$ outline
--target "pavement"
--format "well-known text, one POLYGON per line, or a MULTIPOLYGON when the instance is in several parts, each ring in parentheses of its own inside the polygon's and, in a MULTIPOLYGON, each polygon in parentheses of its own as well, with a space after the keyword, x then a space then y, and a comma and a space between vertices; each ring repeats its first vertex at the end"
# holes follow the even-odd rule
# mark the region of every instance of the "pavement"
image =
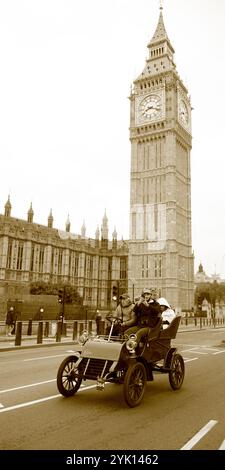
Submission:
POLYGON ((37 343, 37 335, 30 335, 32 336, 24 335, 22 336, 21 345, 15 346, 15 335, 10 336, 6 336, 0 335, 0 352, 2 351, 6 351, 19 349, 40 348, 40 347, 53 346, 65 344, 70 344, 75 345, 73 344, 78 344, 78 342, 72 339, 72 336, 62 337, 60 342, 56 342, 56 338, 54 337, 43 337, 42 342, 43 343, 37 343))
MULTIPOLYGON (((37 343, 37 335, 22 335, 21 345, 15 346, 15 335, 9 336, 4 335, 0 334, 0 351, 8 351, 12 350, 21 349, 37 348, 49 346, 49 347, 54 346, 65 344, 70 345, 79 345, 78 341, 72 339, 72 333, 65 336, 67 337, 62 336, 60 342, 56 342, 56 336, 42 337, 42 343, 37 343)), ((178 328, 178 333, 185 332, 190 332, 204 330, 207 328, 214 328, 212 327, 205 327, 200 328, 200 326, 195 326, 192 324, 190 325, 180 325, 179 330, 178 328)), ((218 326, 215 328, 224 328, 224 326, 218 326)))

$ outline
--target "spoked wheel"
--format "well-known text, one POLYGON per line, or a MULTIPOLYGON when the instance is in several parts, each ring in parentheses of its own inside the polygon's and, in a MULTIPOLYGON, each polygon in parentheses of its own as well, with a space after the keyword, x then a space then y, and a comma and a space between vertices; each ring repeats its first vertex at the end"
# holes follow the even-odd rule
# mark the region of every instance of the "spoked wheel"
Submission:
POLYGON ((126 402, 130 407, 134 407, 138 405, 141 401, 144 395, 146 386, 146 381, 147 379, 145 366, 141 363, 136 363, 129 366, 127 371, 125 375, 124 384, 124 397, 126 402))
POLYGON ((68 397, 73 396, 78 390, 81 384, 83 378, 79 378, 77 374, 78 374, 78 370, 76 366, 76 361, 77 363, 78 357, 76 356, 70 356, 66 358, 65 358, 61 364, 58 370, 57 377, 57 386, 59 391, 63 396, 68 397))
POLYGON ((171 387, 173 390, 177 390, 181 388, 184 379, 185 369, 183 357, 179 354, 175 354, 172 359, 171 366, 171 370, 169 373, 169 380, 171 387))

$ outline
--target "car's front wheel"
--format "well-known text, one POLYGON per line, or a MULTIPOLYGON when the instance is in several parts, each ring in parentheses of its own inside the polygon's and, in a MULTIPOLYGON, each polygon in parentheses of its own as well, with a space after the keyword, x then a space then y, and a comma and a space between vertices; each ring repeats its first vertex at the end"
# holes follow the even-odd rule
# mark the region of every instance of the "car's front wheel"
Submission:
POLYGON ((78 369, 76 365, 78 358, 78 356, 70 356, 65 358, 61 364, 58 370, 57 377, 57 386, 59 391, 63 396, 68 397, 73 396, 78 390, 81 384, 82 380, 78 375, 78 369))
POLYGON ((141 363, 137 362, 129 366, 124 379, 124 397, 126 402, 130 407, 134 407, 138 405, 141 401, 143 397, 145 392, 146 384, 147 379, 145 366, 141 363))

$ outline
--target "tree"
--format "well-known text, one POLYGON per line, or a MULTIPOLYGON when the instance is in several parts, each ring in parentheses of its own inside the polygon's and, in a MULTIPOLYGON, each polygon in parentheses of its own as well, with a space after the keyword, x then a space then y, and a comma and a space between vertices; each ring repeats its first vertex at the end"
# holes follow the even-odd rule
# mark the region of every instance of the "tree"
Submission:
POLYGON ((42 282, 33 282, 30 287, 30 294, 37 295, 57 295, 58 297, 59 291, 63 291, 65 288, 65 294, 64 301, 66 304, 70 304, 74 303, 80 305, 84 304, 83 303, 83 299, 79 294, 74 286, 72 286, 69 284, 54 284, 42 282))
POLYGON ((214 283, 206 282, 208 283, 201 283, 196 287, 195 294, 195 304, 200 311, 199 307, 202 303, 205 298, 211 306, 211 311, 213 312, 215 311, 215 307, 216 301, 225 301, 225 284, 221 283, 220 284, 216 281, 212 282, 214 283))

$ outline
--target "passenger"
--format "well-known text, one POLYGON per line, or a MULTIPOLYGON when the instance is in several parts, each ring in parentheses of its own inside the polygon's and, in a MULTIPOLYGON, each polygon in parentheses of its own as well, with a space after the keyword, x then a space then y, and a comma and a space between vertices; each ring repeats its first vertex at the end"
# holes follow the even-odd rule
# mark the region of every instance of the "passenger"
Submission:
MULTIPOLYGON (((135 318, 133 315, 134 304, 131 300, 129 294, 125 293, 119 296, 119 303, 113 315, 109 315, 108 318, 114 318, 119 320, 122 324, 126 323, 127 326, 135 324, 134 323, 135 318)), ((121 326, 119 322, 118 324, 114 326, 113 331, 113 335, 118 335, 121 331, 121 326)), ((109 334, 110 329, 110 325, 105 332, 109 334)))
MULTIPOLYGON (((141 295, 141 298, 139 302, 137 302, 133 310, 134 315, 133 322, 131 328, 125 329, 124 334, 128 335, 128 336, 132 334, 136 334, 137 338, 137 343, 139 343, 140 339, 144 336, 149 333, 149 328, 154 328, 157 324, 161 316, 161 311, 160 306, 156 300, 152 298, 152 293, 150 289, 144 289, 141 295)), ((122 327, 130 326, 130 322, 124 322, 122 327)))
POLYGON ((157 298, 158 300, 158 296, 159 297, 157 288, 151 288, 150 291, 151 294, 150 301, 151 304, 157 304, 158 302, 157 298))
POLYGON ((174 317, 175 319, 176 315, 174 311, 171 307, 168 302, 165 298, 160 298, 159 297, 158 302, 160 305, 163 323, 163 329, 167 328, 173 319, 174 317))

